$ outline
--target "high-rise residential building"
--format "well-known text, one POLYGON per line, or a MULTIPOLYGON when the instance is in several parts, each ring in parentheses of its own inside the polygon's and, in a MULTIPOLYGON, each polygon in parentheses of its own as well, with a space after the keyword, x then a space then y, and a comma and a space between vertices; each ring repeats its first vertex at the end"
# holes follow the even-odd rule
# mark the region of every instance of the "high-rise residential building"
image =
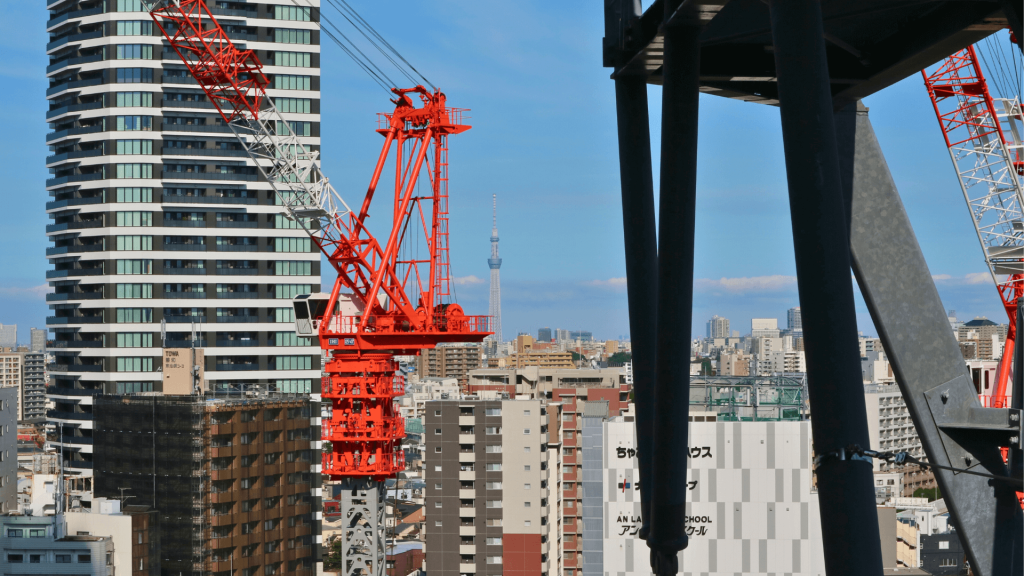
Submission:
POLYGON ((538 335, 537 340, 540 342, 552 342, 552 331, 550 327, 538 328, 538 335))
POLYGON ((30 343, 30 350, 33 352, 44 352, 46 348, 47 332, 45 329, 31 328, 30 331, 31 336, 30 343))
POLYGON ((38 422, 45 419, 46 388, 45 353, 29 352, 26 347, 21 347, 16 350, 8 349, 0 351, 0 387, 16 389, 15 404, 15 413, 17 421, 33 421, 38 422))
POLYGON ((29 422, 40 422, 46 419, 46 375, 45 352, 23 352, 23 366, 20 399, 21 412, 20 419, 29 422))
POLYGON ((570 334, 569 330, 563 329, 555 329, 554 334, 555 332, 555 340, 558 342, 566 342, 570 340, 570 334))
POLYGON ((780 338, 780 333, 778 326, 778 320, 775 318, 751 318, 751 338, 763 337, 780 338))
POLYGON ((7 348, 14 348, 17 344, 17 325, 8 325, 0 324, 0 349, 7 348))
POLYGON ((237 399, 149 394, 97 396, 94 442, 94 498, 119 498, 124 493, 133 505, 145 505, 157 511, 162 574, 282 574, 313 575, 320 544, 320 473, 318 408, 314 402, 296 395, 253 397, 237 399))
POLYGON ((789 308, 787 312, 787 329, 794 337, 798 337, 802 336, 802 320, 800 307, 789 308))
MULTIPOLYGON (((52 399, 56 438, 84 438, 61 446, 66 476, 86 479, 92 476, 93 399, 95 394, 161 390, 161 325, 166 322, 166 347, 188 347, 194 324, 198 343, 205 348, 205 376, 213 390, 272 390, 307 393, 320 376, 320 351, 313 341, 293 333, 291 298, 320 290, 320 254, 302 229, 284 217, 274 192, 176 54, 169 49, 140 0, 49 0, 47 88, 51 179, 46 181, 50 270, 45 274, 54 292, 46 297, 53 312, 46 324, 53 334, 52 399)), ((320 38, 318 12, 283 1, 237 1, 208 3, 229 37, 241 47, 255 50, 271 83, 268 90, 291 129, 313 151, 320 148, 320 38)))
POLYGON ((0 387, 0 453, 6 454, 5 458, 0 458, 0 514, 5 514, 18 510, 18 489, 17 426, 17 389, 8 387, 0 387))
POLYGON ((707 338, 726 338, 730 337, 730 323, 728 319, 714 315, 707 323, 707 338))
POLYGON ((569 331, 569 340, 579 340, 583 342, 588 342, 593 340, 593 335, 591 331, 569 331))
POLYGON ((562 553, 558 531, 561 508, 559 482, 560 454, 557 448, 561 417, 560 406, 539 400, 439 400, 426 403, 425 433, 426 441, 425 468, 425 568, 434 576, 457 576, 462 574, 522 576, 541 574, 559 575, 562 553))
POLYGON ((482 344, 472 343, 443 343, 432 349, 423 349, 417 359, 417 372, 420 378, 430 377, 437 378, 456 378, 461 386, 465 386, 468 382, 469 371, 477 369, 481 367, 483 348, 482 344))
MULTIPOLYGON (((865 384, 865 402, 870 443, 880 451, 905 452, 922 461, 928 461, 922 444, 899 387, 894 382, 865 384)), ((899 465, 875 460, 873 464, 875 471, 903 473, 903 496, 912 496, 915 489, 922 488, 935 488, 936 482, 933 473, 926 468, 916 465, 899 465)))

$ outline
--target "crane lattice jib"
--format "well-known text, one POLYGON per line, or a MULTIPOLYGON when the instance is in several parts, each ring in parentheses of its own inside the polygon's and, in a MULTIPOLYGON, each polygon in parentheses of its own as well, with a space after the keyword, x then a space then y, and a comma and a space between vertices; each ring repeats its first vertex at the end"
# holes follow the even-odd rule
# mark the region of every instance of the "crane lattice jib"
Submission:
POLYGON ((991 275, 1009 318, 1009 328, 993 404, 1002 407, 1016 333, 1016 300, 1024 294, 1024 221, 1022 215, 1024 196, 1019 174, 1024 168, 1021 158, 1021 109, 1019 100, 993 99, 988 90, 974 47, 970 46, 944 59, 934 72, 921 71, 937 116, 991 275))
MULTIPOLYGON (((394 91, 395 112, 381 116, 380 132, 386 139, 359 213, 352 211, 321 172, 318 153, 305 148, 292 124, 286 121, 266 93, 268 81, 254 51, 237 49, 214 18, 204 0, 159 0, 147 3, 153 19, 272 187, 287 215, 306 231, 339 274, 340 287, 370 309, 356 320, 340 317, 322 325, 321 336, 371 332, 375 334, 462 332, 471 340, 488 327, 487 318, 466 316, 450 302, 451 273, 448 256, 447 136, 470 129, 461 123, 463 110, 447 107, 444 94, 421 87, 394 91), (383 248, 365 226, 368 210, 390 150, 394 147, 400 162, 405 149, 410 150, 404 169, 396 170, 396 222, 383 248), (408 240, 416 220, 420 218, 430 256, 424 260, 400 257, 402 242, 408 240), (422 166, 426 165, 433 194, 425 199, 415 193, 422 166), (419 96, 421 107, 415 107, 412 96, 419 96)), ((394 342, 382 342, 379 337, 372 342, 360 338, 360 348, 396 349, 394 342)), ((429 347, 435 344, 423 338, 397 346, 406 350, 429 347)))

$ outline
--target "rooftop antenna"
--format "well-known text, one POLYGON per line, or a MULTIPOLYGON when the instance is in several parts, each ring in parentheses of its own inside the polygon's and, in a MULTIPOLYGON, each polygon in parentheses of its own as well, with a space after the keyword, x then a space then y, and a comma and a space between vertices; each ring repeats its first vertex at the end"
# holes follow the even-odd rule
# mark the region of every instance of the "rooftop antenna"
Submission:
POLYGON ((132 495, 125 496, 124 491, 132 489, 129 487, 119 487, 120 495, 121 509, 123 514, 124 510, 125 500, 136 497, 132 495))

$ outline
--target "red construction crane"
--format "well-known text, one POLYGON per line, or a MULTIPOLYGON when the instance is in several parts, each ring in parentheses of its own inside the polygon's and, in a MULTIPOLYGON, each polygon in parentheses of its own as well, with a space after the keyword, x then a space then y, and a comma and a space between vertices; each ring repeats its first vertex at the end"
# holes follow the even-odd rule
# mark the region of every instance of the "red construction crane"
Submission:
POLYGON ((448 182, 447 137, 471 128, 462 123, 464 110, 447 107, 445 93, 423 88, 393 89, 395 111, 379 115, 377 132, 386 137, 359 211, 350 210, 320 170, 318 154, 305 148, 265 91, 269 83, 253 50, 238 50, 214 18, 204 0, 161 0, 150 4, 153 19, 276 192, 286 214, 308 233, 338 273, 331 294, 302 295, 294 300, 297 332, 318 336, 322 349, 329 351, 321 395, 332 402, 331 418, 322 425, 323 439, 332 442, 332 452, 323 456, 323 473, 335 479, 358 478, 380 482, 405 468, 400 442, 404 435, 404 422, 395 409, 394 399, 405 391, 394 355, 412 355, 443 342, 481 342, 489 333, 487 316, 466 316, 453 299, 448 248, 448 182), (395 184, 391 231, 383 247, 365 225, 384 166, 393 150, 395 158, 395 184), (427 171, 426 183, 419 177, 427 171))
POLYGON ((1021 146, 1021 108, 1019 99, 993 99, 983 75, 974 46, 970 46, 944 59, 934 72, 921 71, 933 104, 991 274, 1008 317, 1009 325, 994 391, 990 394, 980 391, 983 404, 1000 408, 1006 406, 1006 392, 1017 334, 1017 299, 1024 296, 1024 192, 1021 181, 1024 170, 1024 151, 1021 146))

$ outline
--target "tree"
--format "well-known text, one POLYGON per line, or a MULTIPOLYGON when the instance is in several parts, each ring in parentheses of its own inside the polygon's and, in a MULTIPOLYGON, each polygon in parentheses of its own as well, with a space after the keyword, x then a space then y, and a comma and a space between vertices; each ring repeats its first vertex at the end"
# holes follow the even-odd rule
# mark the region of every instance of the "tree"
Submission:
POLYGON ((624 364, 627 362, 631 361, 631 353, 623 352, 617 352, 608 357, 609 364, 624 364))

